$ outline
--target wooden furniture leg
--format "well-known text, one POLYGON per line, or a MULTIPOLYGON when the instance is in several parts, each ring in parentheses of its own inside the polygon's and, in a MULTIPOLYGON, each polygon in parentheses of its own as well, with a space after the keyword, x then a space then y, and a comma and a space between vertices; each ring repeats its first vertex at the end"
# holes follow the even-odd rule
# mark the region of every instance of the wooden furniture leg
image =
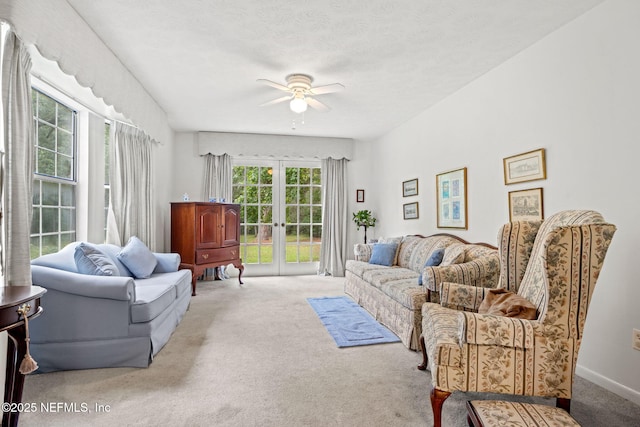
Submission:
POLYGON ((423 357, 423 362, 419 365, 416 367, 420 370, 426 370, 428 363, 428 358, 425 344, 424 337, 420 336, 419 340, 422 353, 423 357))
POLYGON ((444 402, 452 393, 450 392, 439 390, 432 386, 432 388, 430 396, 434 419, 434 427, 441 427, 441 420, 442 406, 444 402))

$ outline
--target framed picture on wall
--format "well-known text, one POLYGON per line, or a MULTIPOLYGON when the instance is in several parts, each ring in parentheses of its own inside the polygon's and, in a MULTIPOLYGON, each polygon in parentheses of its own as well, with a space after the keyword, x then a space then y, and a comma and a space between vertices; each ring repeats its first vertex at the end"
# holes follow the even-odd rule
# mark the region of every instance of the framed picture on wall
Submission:
POLYGON ((436 175, 437 228, 450 228, 467 229, 467 167, 436 175))
POLYGON ((406 181, 404 181, 402 185, 403 193, 403 197, 406 197, 418 195, 418 179, 416 178, 417 179, 413 179, 406 181))
POLYGON ((523 182, 546 179, 545 149, 538 149, 533 151, 528 152, 509 157, 503 159, 504 181, 506 185, 523 182))
POLYGON ((357 189, 356 192, 356 202, 359 203, 363 203, 364 201, 364 189, 357 189))
POLYGON ((418 219, 419 217, 419 211, 418 202, 414 202, 412 203, 408 203, 403 205, 403 217, 405 220, 408 219, 418 219))
POLYGON ((540 220, 544 219, 543 202, 543 188, 535 188, 533 189, 522 190, 509 192, 509 221, 525 221, 540 220))

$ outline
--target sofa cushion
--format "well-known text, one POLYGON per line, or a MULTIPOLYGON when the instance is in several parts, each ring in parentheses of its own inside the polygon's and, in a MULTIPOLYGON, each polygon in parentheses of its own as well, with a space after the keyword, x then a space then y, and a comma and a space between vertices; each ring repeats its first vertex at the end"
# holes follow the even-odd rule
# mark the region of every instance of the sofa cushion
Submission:
POLYGON ((445 265, 459 264, 464 262, 465 256, 465 246, 467 245, 461 244, 453 244, 455 245, 448 246, 445 251, 443 259, 440 265, 447 266, 445 265))
POLYGON ((135 278, 146 278, 150 277, 157 264, 157 260, 153 254, 145 244, 140 239, 135 236, 132 236, 125 247, 118 253, 117 258, 133 273, 135 278))
POLYGON ((366 271, 363 275, 363 279, 373 286, 381 290, 386 283, 393 281, 406 279, 410 279, 413 286, 417 286, 416 282, 419 274, 412 270, 398 267, 392 267, 394 268, 389 268, 366 271))
POLYGON ((96 247, 87 243, 82 242, 77 245, 74 251, 74 259, 79 273, 88 275, 111 276, 119 276, 119 271, 117 267, 110 257, 101 251, 96 247))
POLYGON ((387 266, 392 266, 396 253, 398 245, 393 243, 379 243, 374 245, 372 252, 371 258, 369 261, 370 264, 375 264, 387 266))
MULTIPOLYGON (((444 248, 440 248, 435 250, 427 260, 424 265, 424 267, 435 266, 436 266, 440 265, 444 256, 445 249, 444 248)), ((418 273, 420 274, 418 278, 418 285, 422 285, 422 272, 418 273)))
POLYGON ((175 286, 163 278, 153 284, 152 281, 141 286, 137 280, 136 285, 136 299, 131 307, 131 321, 134 323, 144 323, 152 320, 165 310, 165 309, 173 304, 177 296, 175 286))
POLYGON ((367 271, 379 269, 387 269, 392 267, 383 266, 375 264, 369 264, 368 262, 353 260, 347 260, 345 267, 346 270, 351 272, 357 276, 362 278, 365 272, 367 271))
POLYGON ((392 265, 397 265, 398 263, 398 258, 401 242, 402 244, 403 239, 402 235, 401 237, 383 237, 379 238, 378 243, 382 243, 395 244, 397 245, 397 247, 393 261, 392 265))

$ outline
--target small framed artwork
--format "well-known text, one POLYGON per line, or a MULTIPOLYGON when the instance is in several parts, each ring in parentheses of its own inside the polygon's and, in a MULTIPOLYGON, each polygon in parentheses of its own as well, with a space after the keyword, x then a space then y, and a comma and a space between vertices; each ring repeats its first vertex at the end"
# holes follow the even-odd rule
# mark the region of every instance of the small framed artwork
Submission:
POLYGON ((544 219, 543 202, 543 188, 536 188, 509 192, 509 218, 511 222, 516 221, 525 221, 540 220, 544 219))
POLYGON ((409 181, 404 181, 402 185, 403 189, 403 197, 406 197, 418 195, 418 179, 416 178, 417 179, 407 180, 409 181))
POLYGON ((357 189, 356 192, 356 202, 358 203, 362 203, 365 201, 364 198, 364 189, 357 189))
POLYGON ((437 228, 452 228, 467 229, 467 167, 455 170, 436 175, 437 228))
POLYGON ((408 203, 403 205, 403 216, 405 220, 410 219, 418 219, 419 217, 419 211, 418 202, 411 202, 413 203, 408 203))
POLYGON ((505 185, 523 182, 546 179, 545 149, 538 149, 533 151, 528 152, 509 157, 503 159, 504 177, 505 185))

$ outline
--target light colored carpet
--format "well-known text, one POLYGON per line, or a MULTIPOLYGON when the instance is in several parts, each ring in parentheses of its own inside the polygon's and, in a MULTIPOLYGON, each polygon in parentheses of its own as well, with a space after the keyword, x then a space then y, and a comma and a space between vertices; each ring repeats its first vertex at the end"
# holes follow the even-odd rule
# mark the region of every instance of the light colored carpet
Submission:
MULTIPOLYGON (((147 369, 124 368, 61 372, 28 376, 22 402, 37 404, 39 411, 20 415, 20 426, 113 426, 117 425, 164 426, 424 426, 432 424, 429 396, 430 373, 415 369, 421 360, 420 354, 408 350, 400 343, 344 348, 338 348, 305 298, 343 294, 343 278, 305 276, 301 277, 247 277, 242 288, 235 279, 198 283, 198 296, 193 298, 189 311, 169 342, 147 369), (42 413, 40 406, 42 401, 60 412, 42 413), (95 405, 110 405, 109 412, 96 413, 95 405), (68 412, 75 405, 78 411, 84 410, 83 402, 90 412, 68 412)), ((577 377, 571 414, 584 426, 632 426, 640 419, 640 407, 582 379, 577 377)), ((468 399, 497 397, 486 395, 455 393, 444 403, 444 426, 466 426, 464 404, 468 399)), ((552 404, 549 399, 520 399, 552 404)))

